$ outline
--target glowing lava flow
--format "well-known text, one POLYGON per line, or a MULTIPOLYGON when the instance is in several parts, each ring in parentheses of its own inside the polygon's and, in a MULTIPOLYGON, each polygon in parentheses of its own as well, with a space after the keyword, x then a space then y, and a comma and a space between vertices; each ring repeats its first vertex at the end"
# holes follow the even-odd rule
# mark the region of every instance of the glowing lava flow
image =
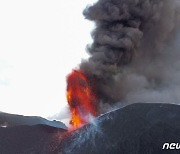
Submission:
POLYGON ((93 116, 95 116, 97 115, 97 111, 96 107, 97 105, 96 101, 97 101, 95 94, 94 94, 92 86, 89 81, 87 77, 79 70, 73 70, 73 72, 67 76, 67 98, 71 113, 71 119, 70 124, 72 124, 73 128, 74 129, 78 128, 85 124, 89 122, 91 114, 93 116))

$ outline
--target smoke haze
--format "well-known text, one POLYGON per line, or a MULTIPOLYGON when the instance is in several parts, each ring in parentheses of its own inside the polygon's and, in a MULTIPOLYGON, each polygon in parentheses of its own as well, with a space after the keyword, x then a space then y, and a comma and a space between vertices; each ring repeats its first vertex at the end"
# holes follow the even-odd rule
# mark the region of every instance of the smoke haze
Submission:
POLYGON ((84 16, 88 19, 95 22, 96 27, 92 34, 94 42, 90 45, 87 48, 90 58, 80 64, 80 68, 89 78, 96 87, 96 90, 100 100, 101 112, 103 107, 112 106, 116 103, 119 102, 124 105, 132 103, 141 102, 180 103, 180 53, 180 0, 100 0, 92 6, 88 6, 84 11, 84 16))

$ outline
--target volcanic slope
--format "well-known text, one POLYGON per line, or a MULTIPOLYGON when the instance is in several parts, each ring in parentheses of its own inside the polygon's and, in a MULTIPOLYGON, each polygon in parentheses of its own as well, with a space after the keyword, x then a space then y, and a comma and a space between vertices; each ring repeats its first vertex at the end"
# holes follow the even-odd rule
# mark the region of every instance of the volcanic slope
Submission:
MULTIPOLYGON (((133 104, 117 110, 111 112, 96 118, 94 122, 79 129, 69 134, 64 140, 59 143, 59 147, 54 151, 55 153, 76 154, 120 154, 153 154, 170 153, 173 151, 162 150, 163 144, 167 142, 172 143, 180 143, 180 106, 172 104, 157 104, 140 103, 136 104, 133 104)), ((180 152, 175 150, 173 153, 178 153, 180 152)))
POLYGON ((4 128, 0 128, 0 154, 51 154, 54 150, 56 148, 56 143, 57 143, 56 139, 60 136, 66 132, 66 130, 59 128, 52 127, 47 125, 42 125, 26 126, 21 125, 19 126, 10 127, 4 128))

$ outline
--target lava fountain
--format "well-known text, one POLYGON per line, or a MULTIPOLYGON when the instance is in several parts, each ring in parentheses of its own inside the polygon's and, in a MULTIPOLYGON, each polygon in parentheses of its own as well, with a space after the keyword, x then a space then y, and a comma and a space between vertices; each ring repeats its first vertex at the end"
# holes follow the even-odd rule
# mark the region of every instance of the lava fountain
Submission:
POLYGON ((97 116, 98 112, 97 111, 97 98, 94 91, 93 87, 90 81, 89 80, 81 70, 73 70, 72 73, 67 76, 67 100, 70 108, 71 114, 71 118, 70 123, 73 127, 73 129, 76 129, 80 127, 89 122, 91 117, 93 116, 97 116))

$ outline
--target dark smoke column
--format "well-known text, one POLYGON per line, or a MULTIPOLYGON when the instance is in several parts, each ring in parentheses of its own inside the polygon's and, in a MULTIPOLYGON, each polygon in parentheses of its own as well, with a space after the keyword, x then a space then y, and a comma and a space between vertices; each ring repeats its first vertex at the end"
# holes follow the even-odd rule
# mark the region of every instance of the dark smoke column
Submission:
POLYGON ((93 31, 92 36, 94 41, 92 45, 87 47, 90 57, 87 61, 85 61, 80 64, 80 68, 84 74, 88 77, 96 88, 97 95, 101 102, 110 103, 114 103, 121 100, 123 93, 121 90, 121 74, 125 71, 127 67, 130 67, 133 61, 139 57, 138 61, 139 60, 144 57, 152 55, 159 50, 161 44, 165 41, 166 37, 172 30, 174 25, 172 24, 171 20, 176 16, 175 7, 176 0, 100 0, 92 6, 87 7, 84 11, 84 16, 88 19, 95 22, 96 26, 95 30, 93 31), (168 19, 170 23, 169 25, 168 19))

